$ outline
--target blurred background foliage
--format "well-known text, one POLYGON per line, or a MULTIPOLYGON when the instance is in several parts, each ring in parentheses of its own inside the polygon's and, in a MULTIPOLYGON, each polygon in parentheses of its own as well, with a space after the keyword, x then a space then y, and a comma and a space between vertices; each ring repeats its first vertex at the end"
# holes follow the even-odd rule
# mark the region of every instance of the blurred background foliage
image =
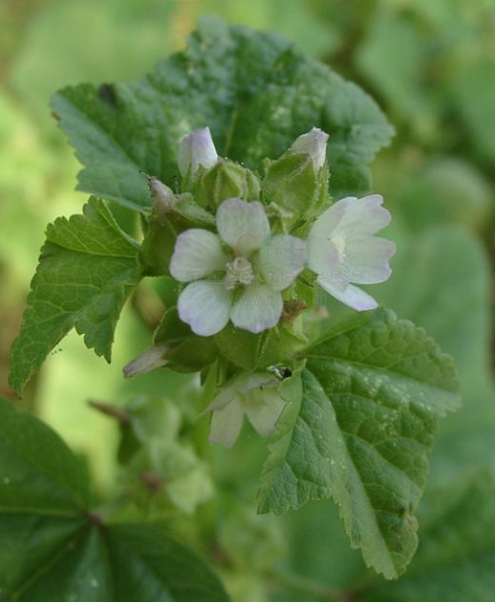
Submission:
MULTIPOLYGON (((391 281, 373 291, 380 301, 424 327, 459 363, 465 408, 446 422, 434 453, 430 493, 448 484, 450 477, 492 465, 495 440, 495 398, 493 380, 493 302, 495 158, 495 0, 191 0, 0 0, 0 394, 12 397, 7 384, 9 346, 16 333, 47 222, 79 211, 85 197, 74 190, 78 165, 47 107, 54 90, 83 80, 98 83, 139 78, 157 61, 184 45, 184 39, 203 14, 217 14, 229 21, 275 31, 292 39, 310 55, 328 62, 336 71, 358 83, 378 100, 396 128, 396 138, 374 165, 374 190, 383 194, 395 218, 388 235, 396 240, 398 249, 391 281)), ((193 421, 200 400, 196 381, 192 378, 160 371, 124 383, 120 368, 148 345, 150 332, 168 292, 149 286, 134 298, 119 325, 112 366, 92 355, 74 333, 64 340, 29 387, 23 402, 55 427, 86 460, 103 498, 117 491, 153 516, 169 520, 174 531, 192 542, 221 566, 236 602, 315 600, 302 592, 312 588, 278 568, 292 566, 302 577, 342 588, 365 573, 358 553, 350 551, 330 503, 314 504, 285 519, 254 515, 256 481, 264 455, 263 445, 248 429, 232 452, 203 446, 206 424, 193 421), (109 418, 88 405, 89 400, 114 404, 125 409, 124 423, 109 418), (117 469, 117 450, 127 472, 117 469), (167 425, 164 431, 151 432, 156 424, 167 425)), ((129 216, 121 212, 118 218, 132 228, 129 216)), ((328 309, 336 314, 343 309, 331 304, 328 309)))

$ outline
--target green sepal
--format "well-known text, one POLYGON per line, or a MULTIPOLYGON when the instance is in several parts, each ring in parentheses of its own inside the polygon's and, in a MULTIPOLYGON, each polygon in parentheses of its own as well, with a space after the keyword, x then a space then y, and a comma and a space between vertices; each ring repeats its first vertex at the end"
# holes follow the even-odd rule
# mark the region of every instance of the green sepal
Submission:
POLYGON ((148 276, 156 276, 169 275, 169 269, 170 261, 174 251, 177 236, 188 227, 187 222, 183 217, 173 212, 165 214, 157 214, 153 212, 145 220, 144 228, 145 233, 141 248, 140 259, 144 272, 148 276))
POLYGON ((190 227, 198 227, 209 228, 214 227, 216 222, 213 214, 206 210, 196 202, 193 196, 188 193, 177 195, 177 201, 172 208, 172 212, 183 218, 188 222, 190 227))
POLYGON ((276 328, 256 334, 235 327, 230 324, 215 336, 214 340, 219 351, 227 360, 236 366, 245 370, 252 371, 262 369, 279 364, 290 363, 296 352, 304 346, 304 340, 283 324, 276 328))
POLYGON ((151 276, 169 275, 169 269, 170 261, 174 251, 176 239, 180 233, 191 228, 211 228, 216 223, 213 215, 197 204, 191 194, 186 194, 177 195, 174 205, 166 212, 153 209, 143 220, 144 239, 141 248, 140 259, 146 275, 151 276))
POLYGON ((194 334, 188 325, 180 320, 176 306, 166 311, 159 326, 154 334, 154 345, 165 345, 169 348, 166 354, 169 369, 179 372, 198 372, 215 361, 218 356, 218 350, 212 337, 204 337, 194 334))
POLYGON ((259 179, 253 172, 239 164, 225 159, 220 159, 215 166, 203 173, 202 177, 194 188, 194 193, 198 198, 201 204, 214 210, 225 200, 229 198, 238 198, 248 201, 260 199, 260 191, 261 185, 259 179))
POLYGON ((308 219, 317 215, 331 202, 328 190, 329 176, 328 168, 326 165, 316 172, 311 156, 306 153, 295 153, 289 150, 280 159, 270 162, 266 162, 266 176, 262 183, 262 198, 266 204, 279 208, 282 215, 285 213, 288 217, 287 222, 293 224, 303 217, 308 219))

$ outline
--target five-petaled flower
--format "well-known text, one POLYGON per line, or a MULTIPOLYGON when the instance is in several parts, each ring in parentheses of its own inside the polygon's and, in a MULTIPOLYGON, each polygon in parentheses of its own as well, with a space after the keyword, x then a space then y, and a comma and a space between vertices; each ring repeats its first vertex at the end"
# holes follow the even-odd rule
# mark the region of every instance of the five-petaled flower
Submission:
POLYGON ((253 427, 261 436, 266 437, 275 432, 277 422, 285 406, 285 402, 277 390, 280 381, 273 375, 268 373, 259 372, 250 374, 244 373, 234 378, 224 386, 204 413, 212 413, 209 439, 211 443, 220 443, 229 449, 235 443, 241 431, 245 414, 253 427))
POLYGON ((308 239, 308 266, 318 275, 317 282, 327 292, 338 300, 359 311, 374 309, 378 306, 375 299, 353 284, 373 284, 382 282, 388 279, 391 273, 389 261, 395 252, 395 244, 389 240, 373 236, 390 222, 390 213, 382 207, 383 199, 380 195, 370 195, 363 198, 348 197, 339 201, 326 210, 313 224, 308 239))
POLYGON ((216 220, 218 235, 204 229, 189 229, 178 236, 170 265, 170 271, 173 277, 180 282, 189 283, 179 296, 178 309, 181 320, 189 324, 196 335, 211 336, 221 331, 231 320, 236 327, 257 333, 275 326, 279 322, 283 309, 282 291, 288 288, 304 267, 304 242, 294 236, 282 234, 271 236, 268 218, 261 203, 232 198, 223 202, 217 211, 216 220))

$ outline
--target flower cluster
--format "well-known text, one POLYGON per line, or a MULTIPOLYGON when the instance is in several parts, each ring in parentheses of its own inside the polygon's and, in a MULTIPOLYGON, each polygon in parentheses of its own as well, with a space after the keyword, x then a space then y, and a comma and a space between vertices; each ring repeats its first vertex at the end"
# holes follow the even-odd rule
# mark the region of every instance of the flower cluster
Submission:
MULTIPOLYGON (((353 197, 344 198, 327 208, 314 221, 305 240, 288 232, 273 232, 268 215, 273 208, 259 200, 227 198, 216 209, 215 231, 202 228, 191 228, 178 235, 170 265, 170 273, 177 280, 186 285, 179 297, 178 308, 180 317, 197 335, 210 336, 219 332, 231 321, 236 327, 255 333, 272 328, 280 322, 284 306, 284 291, 292 286, 305 267, 316 275, 316 281, 326 292, 347 305, 359 311, 373 309, 378 305, 371 296, 355 285, 384 282, 390 275, 389 260, 396 250, 392 241, 374 236, 390 222, 390 213, 382 207, 383 199, 378 195, 371 195, 360 199, 353 197)), ((220 161, 208 127, 187 135, 181 140, 178 158, 180 173, 190 181, 215 167, 220 161)), ((326 147, 328 135, 314 127, 310 132, 300 136, 289 149, 288 154, 309 157, 315 178, 326 168, 326 147)), ((169 192, 166 205, 170 206, 169 192)), ((154 182, 155 190, 161 184, 154 182)))
MULTIPOLYGON (((391 276, 389 261, 396 249, 393 242, 376 236, 392 219, 380 196, 348 197, 332 204, 328 191, 328 169, 326 155, 328 134, 316 128, 298 137, 282 157, 268 162, 264 180, 243 166, 218 156, 208 127, 188 134, 180 141, 178 165, 182 180, 182 193, 176 194, 157 178, 150 178, 149 185, 154 207, 148 239, 159 243, 160 264, 181 286, 177 304, 162 322, 153 346, 125 367, 124 374, 130 377, 177 362, 188 370, 194 365, 209 366, 213 363, 217 342, 206 338, 218 334, 231 322, 236 328, 257 334, 275 327, 283 320, 295 336, 297 327, 295 319, 306 306, 304 295, 310 285, 316 285, 338 300, 359 311, 374 309, 378 303, 358 286, 383 282, 391 276), (167 237, 174 231, 174 237, 162 259, 163 223, 167 237), (202 353, 202 342, 206 345, 206 358, 202 353)), ((226 380, 205 412, 212 414, 210 440, 231 447, 239 436, 245 417, 262 437, 272 435, 286 403, 282 395, 283 379, 277 372, 277 360, 267 371, 239 372, 239 364, 227 357, 226 380)), ((225 335, 237 346, 239 333, 234 329, 225 335)), ((288 357, 285 350, 281 349, 280 360, 288 357)))

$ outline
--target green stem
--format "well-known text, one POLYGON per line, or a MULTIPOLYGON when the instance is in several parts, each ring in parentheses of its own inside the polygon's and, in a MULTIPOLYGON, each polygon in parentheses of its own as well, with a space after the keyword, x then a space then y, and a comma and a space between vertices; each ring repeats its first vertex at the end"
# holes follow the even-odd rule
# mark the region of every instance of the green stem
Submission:
POLYGON ((270 581, 289 589, 310 595, 318 599, 334 602, 350 602, 351 598, 348 593, 340 590, 330 589, 324 585, 288 572, 282 571, 275 571, 268 574, 267 577, 270 581))

